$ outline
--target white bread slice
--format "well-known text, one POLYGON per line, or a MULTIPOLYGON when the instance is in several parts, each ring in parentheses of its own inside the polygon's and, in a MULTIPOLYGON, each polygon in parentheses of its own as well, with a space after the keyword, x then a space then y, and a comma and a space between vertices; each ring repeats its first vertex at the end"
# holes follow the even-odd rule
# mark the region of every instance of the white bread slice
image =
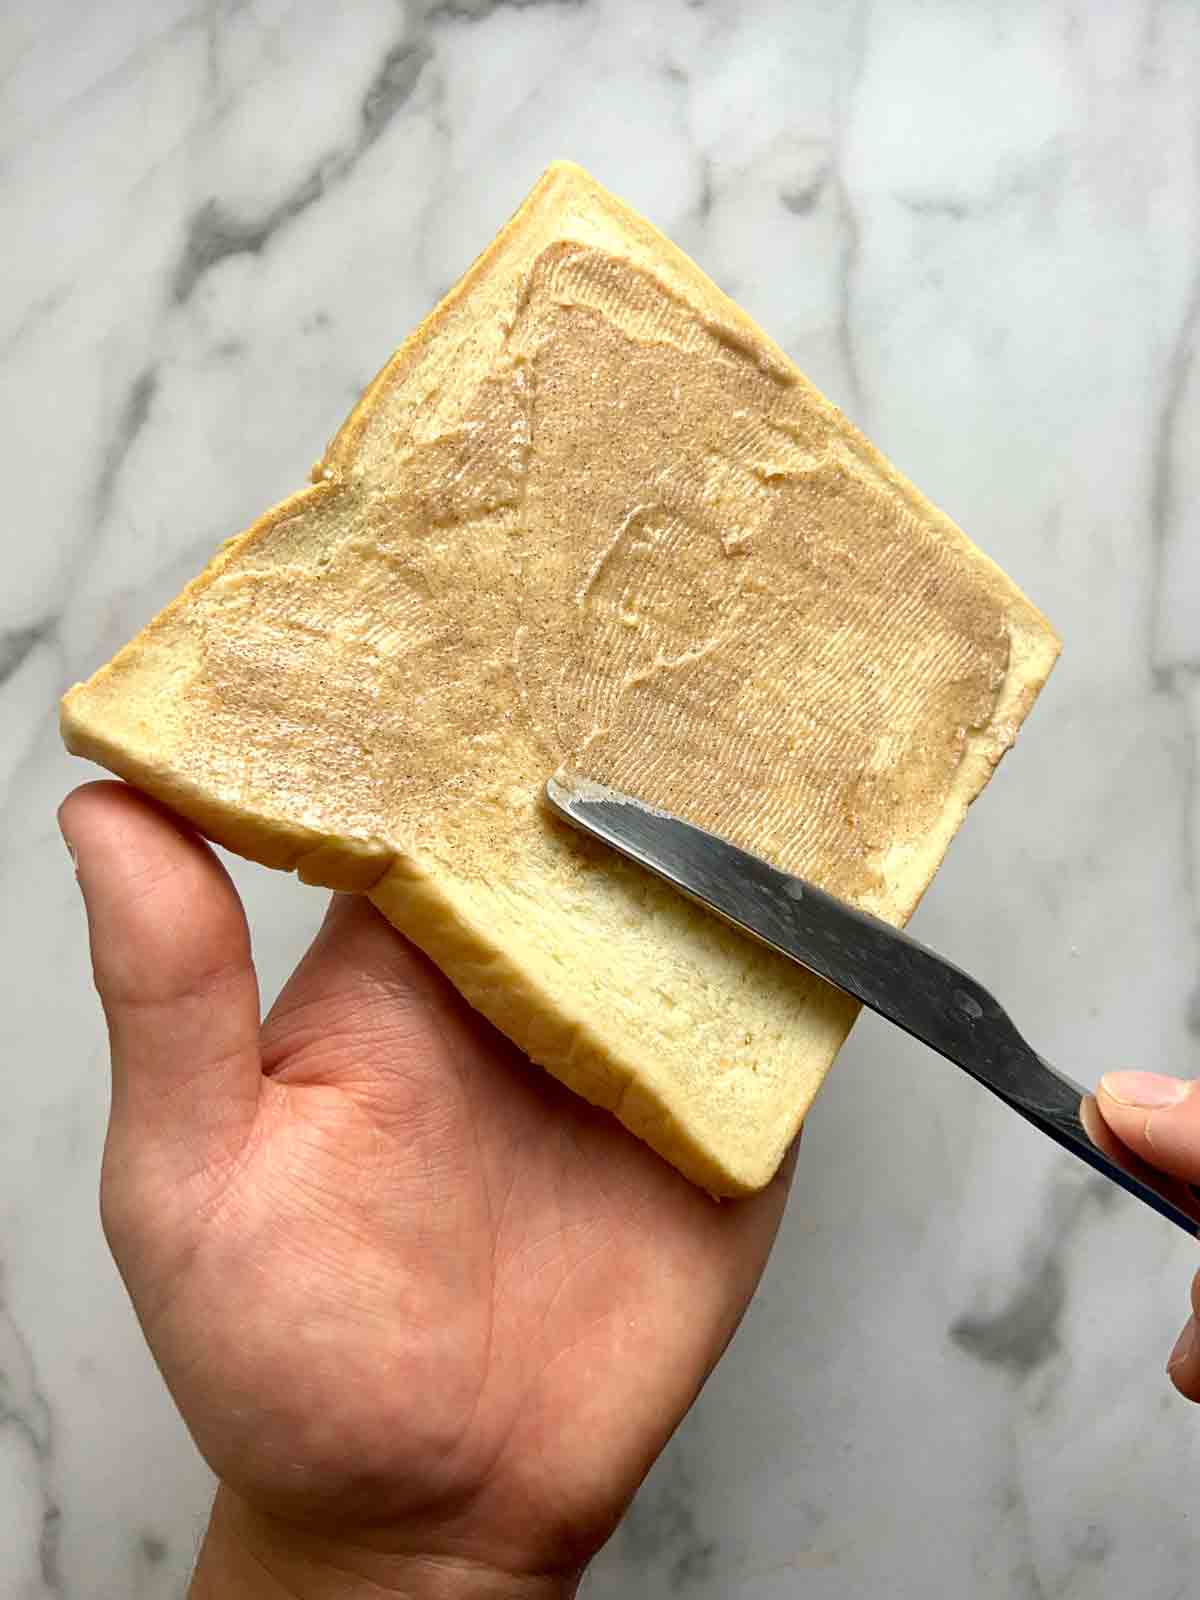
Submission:
POLYGON ((689 1177, 719 1196, 751 1192, 769 1182, 856 1014, 851 1003, 554 821, 540 802, 543 780, 562 763, 685 814, 897 923, 910 915, 969 805, 1012 740, 1058 653, 1054 632, 1009 580, 895 471, 683 253, 573 165, 551 167, 509 224, 373 382, 304 489, 226 545, 198 578, 92 679, 63 698, 65 743, 146 790, 233 851, 322 885, 361 891, 434 959, 472 1004, 554 1075, 619 1118, 689 1177))

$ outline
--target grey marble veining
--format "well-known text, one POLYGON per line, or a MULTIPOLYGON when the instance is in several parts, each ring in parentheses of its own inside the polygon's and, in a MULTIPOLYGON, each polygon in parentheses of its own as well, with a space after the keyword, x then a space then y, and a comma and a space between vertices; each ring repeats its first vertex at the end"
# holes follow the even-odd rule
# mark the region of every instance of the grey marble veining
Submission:
MULTIPOLYGON (((0 195, 7 224, 0 348, 4 374, 6 581, 0 588, 0 868, 5 1106, 0 1121, 0 1600, 166 1597, 182 1591, 211 1488, 145 1350, 100 1235, 94 1199, 107 1093, 100 1017, 89 991, 82 915, 52 812, 82 768, 59 749, 53 705, 197 571, 217 543, 298 484, 380 362, 465 268, 553 156, 574 157, 673 235, 1050 615, 1066 641, 1063 659, 1022 737, 958 838, 915 926, 992 986, 1039 1049, 1083 1080, 1120 1064, 1196 1073, 1200 1059, 1200 17, 1189 0, 846 4, 741 0, 362 0, 336 9, 307 0, 124 0, 107 8, 47 0, 0 17, 0 195)), ((1183 1596, 1196 1592, 1197 1416, 1167 1388, 1161 1365, 1184 1312, 1194 1252, 1168 1227, 1094 1181, 950 1068, 868 1018, 857 1027, 810 1119, 788 1219, 762 1289, 732 1348, 586 1584, 591 1597, 806 1598, 1183 1596)), ((238 862, 268 998, 311 935, 321 896, 238 862)))

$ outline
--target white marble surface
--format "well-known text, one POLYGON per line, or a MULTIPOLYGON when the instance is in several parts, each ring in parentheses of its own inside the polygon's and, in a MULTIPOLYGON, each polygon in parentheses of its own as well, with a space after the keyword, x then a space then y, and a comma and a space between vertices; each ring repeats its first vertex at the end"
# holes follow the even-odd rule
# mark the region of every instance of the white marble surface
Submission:
MULTIPOLYGON (((915 926, 993 983, 1046 1054, 1089 1081, 1112 1064, 1200 1070, 1200 269, 1200 14, 1190 0, 988 0, 842 5, 803 0, 443 0, 424 6, 303 0, 39 0, 0 17, 5 575, 0 591, 0 896, 4 1097, 0 1120, 0 1598, 160 1597, 181 1593, 210 1486, 154 1372, 100 1236, 94 1199, 107 1093, 101 1022, 87 983, 83 922, 52 810, 83 769, 59 750, 53 705, 195 571, 216 543, 299 482, 368 376, 478 251, 550 157, 573 156, 672 233, 1043 606, 1066 637, 1065 657, 1018 746, 960 836, 915 926)), ((1194 1251, 1166 1225, 1109 1193, 948 1067, 864 1021, 810 1118, 793 1204, 765 1284, 734 1347, 587 1583, 589 1596, 804 1597, 1174 1597, 1197 1593, 1200 1418, 1168 1389, 1161 1364, 1183 1314, 1194 1251)), ((280 877, 241 866, 268 993, 308 938, 322 897, 280 877)))

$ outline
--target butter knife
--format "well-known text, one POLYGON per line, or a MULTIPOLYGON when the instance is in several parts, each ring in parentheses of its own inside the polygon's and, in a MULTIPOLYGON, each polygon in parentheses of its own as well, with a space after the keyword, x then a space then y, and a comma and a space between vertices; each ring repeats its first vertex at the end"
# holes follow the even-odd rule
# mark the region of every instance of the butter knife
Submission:
POLYGON ((557 815, 646 868, 701 905, 849 995, 949 1059, 1065 1149, 1195 1237, 1200 1231, 1200 1199, 1190 1186, 1155 1171, 1122 1146, 1108 1130, 1090 1094, 1035 1053, 1000 1004, 980 983, 905 933, 682 818, 653 808, 626 794, 561 770, 546 783, 546 800, 557 815))

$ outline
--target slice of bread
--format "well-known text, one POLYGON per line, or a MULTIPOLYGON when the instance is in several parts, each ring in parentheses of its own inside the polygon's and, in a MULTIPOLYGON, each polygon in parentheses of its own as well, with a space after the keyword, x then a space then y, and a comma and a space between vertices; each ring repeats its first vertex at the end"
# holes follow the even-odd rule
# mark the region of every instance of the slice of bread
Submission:
POLYGON ((683 253, 574 166, 551 167, 510 223, 372 383, 305 488, 241 535, 110 663, 63 699, 66 744, 147 790, 231 850, 320 884, 363 892, 435 961, 475 1006, 551 1073, 619 1118, 689 1177, 720 1196, 750 1192, 769 1182, 856 1013, 851 1003, 550 818, 540 796, 544 779, 562 763, 686 815, 897 923, 910 914, 972 800, 1013 738, 1058 653, 1054 632, 1009 580, 895 471, 683 253))

